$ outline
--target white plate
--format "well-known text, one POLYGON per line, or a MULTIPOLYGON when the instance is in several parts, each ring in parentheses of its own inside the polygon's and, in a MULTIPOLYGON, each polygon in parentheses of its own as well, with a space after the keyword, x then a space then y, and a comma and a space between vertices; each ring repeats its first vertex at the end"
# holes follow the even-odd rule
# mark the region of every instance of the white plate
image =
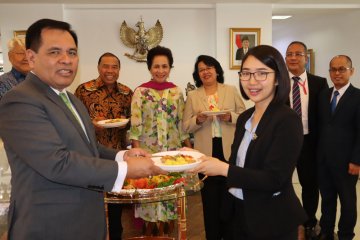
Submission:
POLYGON ((119 120, 120 121, 112 122, 108 122, 111 121, 116 119, 106 119, 107 120, 103 120, 96 122, 100 125, 105 128, 112 128, 124 126, 129 122, 129 119, 117 119, 115 120, 119 120))
POLYGON ((181 172, 187 170, 189 170, 197 166, 200 162, 199 158, 205 154, 202 154, 202 153, 194 151, 168 151, 164 152, 160 152, 155 154, 151 154, 153 155, 152 159, 156 165, 160 167, 162 169, 169 172, 181 172), (161 162, 161 156, 163 156, 168 155, 173 156, 179 154, 180 154, 192 156, 196 161, 197 162, 187 164, 179 165, 166 165, 161 162))
POLYGON ((230 112, 232 110, 222 110, 220 111, 206 111, 200 112, 203 114, 209 116, 213 116, 225 114, 230 112))

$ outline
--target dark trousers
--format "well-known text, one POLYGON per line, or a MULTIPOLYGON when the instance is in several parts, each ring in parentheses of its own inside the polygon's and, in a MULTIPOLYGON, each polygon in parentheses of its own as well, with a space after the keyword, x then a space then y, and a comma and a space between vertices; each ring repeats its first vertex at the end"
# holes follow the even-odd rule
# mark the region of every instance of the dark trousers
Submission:
POLYGON ((122 234, 123 230, 121 222, 122 208, 121 204, 108 204, 108 210, 109 230, 109 236, 110 240, 121 240, 122 238, 122 234))
MULTIPOLYGON (((232 215, 228 221, 226 225, 227 226, 226 235, 224 236, 224 240, 268 240, 272 239, 281 240, 298 240, 298 229, 296 226, 291 232, 281 233, 277 236, 268 236, 264 238, 257 238, 249 234, 245 217, 243 200, 237 199, 234 196, 235 202, 234 207, 232 215)), ((259 227, 259 231, 261 231, 261 227, 259 227)))
POLYGON ((297 170, 299 181, 302 187, 302 199, 303 207, 307 214, 309 218, 305 223, 305 227, 313 227, 317 224, 316 213, 318 207, 319 197, 319 190, 318 183, 317 170, 316 151, 314 146, 311 142, 308 135, 304 135, 304 139, 302 148, 300 156, 297 165, 297 170))
MULTIPOLYGON (((206 240, 220 240, 223 238, 224 230, 224 225, 220 218, 220 210, 222 203, 223 196, 226 190, 226 181, 225 177, 217 176, 209 177, 204 181, 204 186, 201 190, 202 201, 203 207, 204 221, 206 236, 206 240)), ((213 138, 212 145, 213 143, 213 149, 212 156, 217 158, 220 160, 225 161, 223 153, 222 140, 221 138, 213 138)), ((200 178, 204 177, 200 173, 200 178)))
POLYGON ((337 198, 339 197, 341 208, 340 213, 340 217, 338 225, 338 232, 339 240, 349 240, 354 238, 354 228, 356 224, 357 214, 356 185, 358 178, 358 176, 351 175, 347 173, 348 169, 348 166, 339 167, 331 166, 325 162, 320 162, 319 169, 319 184, 322 201, 321 202, 321 210, 322 214, 320 220, 321 232, 328 235, 332 235, 334 230, 336 217, 337 203, 337 198))

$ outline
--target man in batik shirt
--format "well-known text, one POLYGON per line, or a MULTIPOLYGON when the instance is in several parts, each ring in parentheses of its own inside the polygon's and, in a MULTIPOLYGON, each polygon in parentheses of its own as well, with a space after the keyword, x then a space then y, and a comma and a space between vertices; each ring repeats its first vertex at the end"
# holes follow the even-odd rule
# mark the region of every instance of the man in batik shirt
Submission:
POLYGON ((117 81, 119 77, 120 67, 120 60, 113 53, 105 53, 99 58, 98 65, 99 78, 83 83, 76 89, 75 94, 86 106, 96 129, 97 138, 100 143, 111 148, 122 150, 127 148, 126 135, 128 127, 104 128, 96 122, 106 119, 125 118, 129 118, 131 109, 131 100, 133 93, 131 89, 117 81))
MULTIPOLYGON (((118 57, 111 53, 105 53, 98 59, 98 68, 99 76, 98 78, 82 84, 76 89, 75 94, 84 104, 87 108, 96 130, 97 140, 102 144, 108 147, 121 150, 127 147, 126 133, 129 128, 129 123, 126 127, 104 128, 96 122, 106 119, 125 118, 130 118, 131 110, 131 101, 133 93, 131 89, 117 81, 119 77, 120 67, 120 61, 118 57)), ((121 239, 122 230, 121 221, 121 206, 118 204, 108 204, 109 222, 109 234, 111 240, 117 240, 121 239)))

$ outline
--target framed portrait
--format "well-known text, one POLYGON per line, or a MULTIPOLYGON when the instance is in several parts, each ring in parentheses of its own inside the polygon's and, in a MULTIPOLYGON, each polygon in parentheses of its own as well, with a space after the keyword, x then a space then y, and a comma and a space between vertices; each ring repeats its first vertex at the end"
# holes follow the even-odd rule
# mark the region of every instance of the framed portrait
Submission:
POLYGON ((314 53, 313 49, 308 49, 307 52, 308 61, 306 65, 306 71, 312 74, 315 74, 315 66, 314 53))
POLYGON ((23 38, 25 38, 26 32, 26 30, 16 30, 13 32, 14 36, 14 37, 23 38))
POLYGON ((258 46, 260 43, 260 39, 261 29, 259 28, 230 28, 230 69, 240 69, 242 59, 249 49, 253 47, 258 46))

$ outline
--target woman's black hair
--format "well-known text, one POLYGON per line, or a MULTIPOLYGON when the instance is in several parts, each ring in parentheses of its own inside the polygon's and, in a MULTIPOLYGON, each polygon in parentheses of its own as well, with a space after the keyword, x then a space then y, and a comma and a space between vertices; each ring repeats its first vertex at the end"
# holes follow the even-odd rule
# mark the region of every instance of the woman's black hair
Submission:
POLYGON ((170 68, 173 68, 173 58, 171 50, 168 48, 160 46, 156 46, 148 51, 147 58, 147 64, 148 70, 150 70, 155 56, 166 56, 169 62, 169 63, 170 68))
POLYGON ((203 85, 203 84, 200 78, 198 69, 198 65, 201 61, 202 62, 207 66, 210 67, 214 67, 217 74, 217 82, 222 83, 224 83, 224 72, 219 62, 214 58, 210 56, 206 55, 199 55, 195 63, 193 75, 193 77, 196 87, 199 87, 203 85))
MULTIPOLYGON (((253 56, 265 65, 275 71, 276 89, 274 99, 271 101, 285 103, 289 100, 290 84, 289 74, 284 60, 282 55, 278 50, 271 46, 265 45, 260 45, 250 49, 244 57, 242 61, 240 72, 242 71, 243 65, 246 61, 249 56, 253 56)), ((245 94, 244 90, 241 85, 241 80, 240 82, 240 88, 241 94, 244 99, 249 100, 249 97, 245 94)))

